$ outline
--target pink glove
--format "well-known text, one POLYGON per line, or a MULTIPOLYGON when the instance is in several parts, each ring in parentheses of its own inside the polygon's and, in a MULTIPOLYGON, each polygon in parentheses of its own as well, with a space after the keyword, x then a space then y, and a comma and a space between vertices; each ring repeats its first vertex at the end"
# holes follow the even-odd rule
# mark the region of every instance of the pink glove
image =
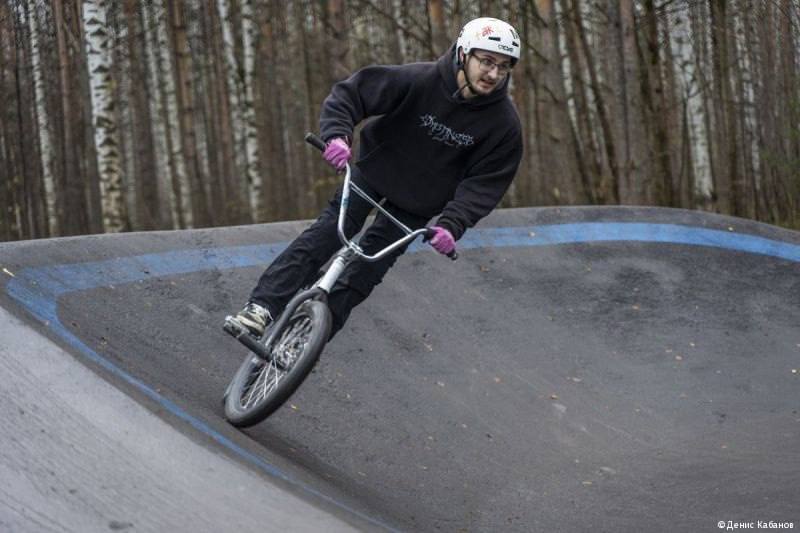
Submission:
POLYGON ((329 142, 323 154, 325 160, 338 171, 342 171, 345 167, 346 163, 350 160, 352 155, 350 147, 345 139, 341 138, 335 138, 329 142))
POLYGON ((433 226, 432 229, 434 233, 433 237, 429 240, 429 244, 438 252, 445 255, 451 254, 455 249, 455 241, 452 234, 446 229, 439 226, 433 226))

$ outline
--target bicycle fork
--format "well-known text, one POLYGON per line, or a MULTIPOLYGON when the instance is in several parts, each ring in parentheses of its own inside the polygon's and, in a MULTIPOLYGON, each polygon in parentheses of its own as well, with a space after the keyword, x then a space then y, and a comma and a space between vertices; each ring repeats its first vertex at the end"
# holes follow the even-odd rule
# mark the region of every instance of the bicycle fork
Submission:
MULTIPOLYGON (((349 263, 357 257, 357 251, 350 248, 358 245, 344 246, 335 256, 330 266, 319 280, 310 288, 299 292, 292 298, 276 321, 267 328, 267 338, 262 342, 252 336, 246 328, 240 327, 238 323, 232 320, 226 320, 223 329, 234 337, 260 358, 270 362, 274 359, 271 354, 273 346, 277 340, 277 333, 283 331, 287 322, 293 317, 295 312, 303 302, 313 299, 325 301, 330 291, 349 263)), ((275 360, 276 365, 282 370, 286 370, 279 361, 275 360)))

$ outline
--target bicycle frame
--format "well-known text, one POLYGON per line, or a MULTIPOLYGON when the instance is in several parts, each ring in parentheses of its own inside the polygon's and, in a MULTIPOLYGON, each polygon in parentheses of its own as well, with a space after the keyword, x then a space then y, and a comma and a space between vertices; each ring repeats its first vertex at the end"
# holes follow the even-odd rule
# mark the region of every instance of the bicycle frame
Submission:
POLYGON ((414 240, 418 236, 426 234, 427 228, 412 230, 395 217, 387 210, 351 181, 351 166, 346 163, 342 195, 338 219, 337 229, 339 238, 344 246, 334 257, 333 262, 324 275, 315 285, 323 289, 326 293, 330 291, 338 278, 349 263, 357 259, 374 262, 382 259, 392 252, 414 240), (347 238, 344 229, 345 219, 350 197, 351 190, 360 196, 373 206, 404 232, 405 236, 372 255, 367 255, 356 242, 347 238))
POLYGON ((284 326, 303 302, 312 299, 325 299, 332 288, 347 266, 355 260, 362 260, 372 262, 378 261, 397 249, 411 242, 417 237, 426 233, 427 228, 412 230, 395 217, 354 183, 351 180, 351 168, 347 163, 344 177, 342 197, 339 210, 337 229, 339 238, 344 246, 334 256, 333 261, 319 280, 309 289, 301 291, 292 298, 273 326, 268 329, 268 335, 263 344, 257 343, 246 345, 253 351, 264 358, 269 360, 269 354, 275 341, 276 333, 282 331, 284 326), (347 238, 344 227, 351 189, 377 209, 402 230, 405 235, 400 239, 371 255, 365 253, 356 241, 347 238))

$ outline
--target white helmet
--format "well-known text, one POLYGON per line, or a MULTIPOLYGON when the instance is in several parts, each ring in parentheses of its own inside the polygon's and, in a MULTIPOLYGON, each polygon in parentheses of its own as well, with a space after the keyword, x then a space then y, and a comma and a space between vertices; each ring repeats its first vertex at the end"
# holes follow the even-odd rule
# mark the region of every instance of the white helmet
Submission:
POLYGON ((506 55, 512 57, 512 66, 520 57, 520 39, 518 33, 510 24, 495 18, 481 17, 468 22, 463 28, 457 40, 457 49, 462 48, 465 54, 469 54, 473 49, 479 49, 506 55))

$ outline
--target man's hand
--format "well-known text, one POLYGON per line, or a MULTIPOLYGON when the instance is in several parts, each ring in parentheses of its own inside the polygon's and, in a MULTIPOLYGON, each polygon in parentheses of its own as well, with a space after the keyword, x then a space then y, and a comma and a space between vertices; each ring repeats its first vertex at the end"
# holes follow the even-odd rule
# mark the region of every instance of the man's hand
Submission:
POLYGON ((438 226, 433 226, 431 229, 434 234, 428 242, 436 251, 442 254, 448 255, 455 251, 455 241, 452 234, 445 228, 438 226))
POLYGON ((346 140, 342 138, 335 138, 329 142, 323 154, 325 160, 338 171, 342 171, 345 167, 346 163, 351 159, 352 155, 350 147, 346 140))

